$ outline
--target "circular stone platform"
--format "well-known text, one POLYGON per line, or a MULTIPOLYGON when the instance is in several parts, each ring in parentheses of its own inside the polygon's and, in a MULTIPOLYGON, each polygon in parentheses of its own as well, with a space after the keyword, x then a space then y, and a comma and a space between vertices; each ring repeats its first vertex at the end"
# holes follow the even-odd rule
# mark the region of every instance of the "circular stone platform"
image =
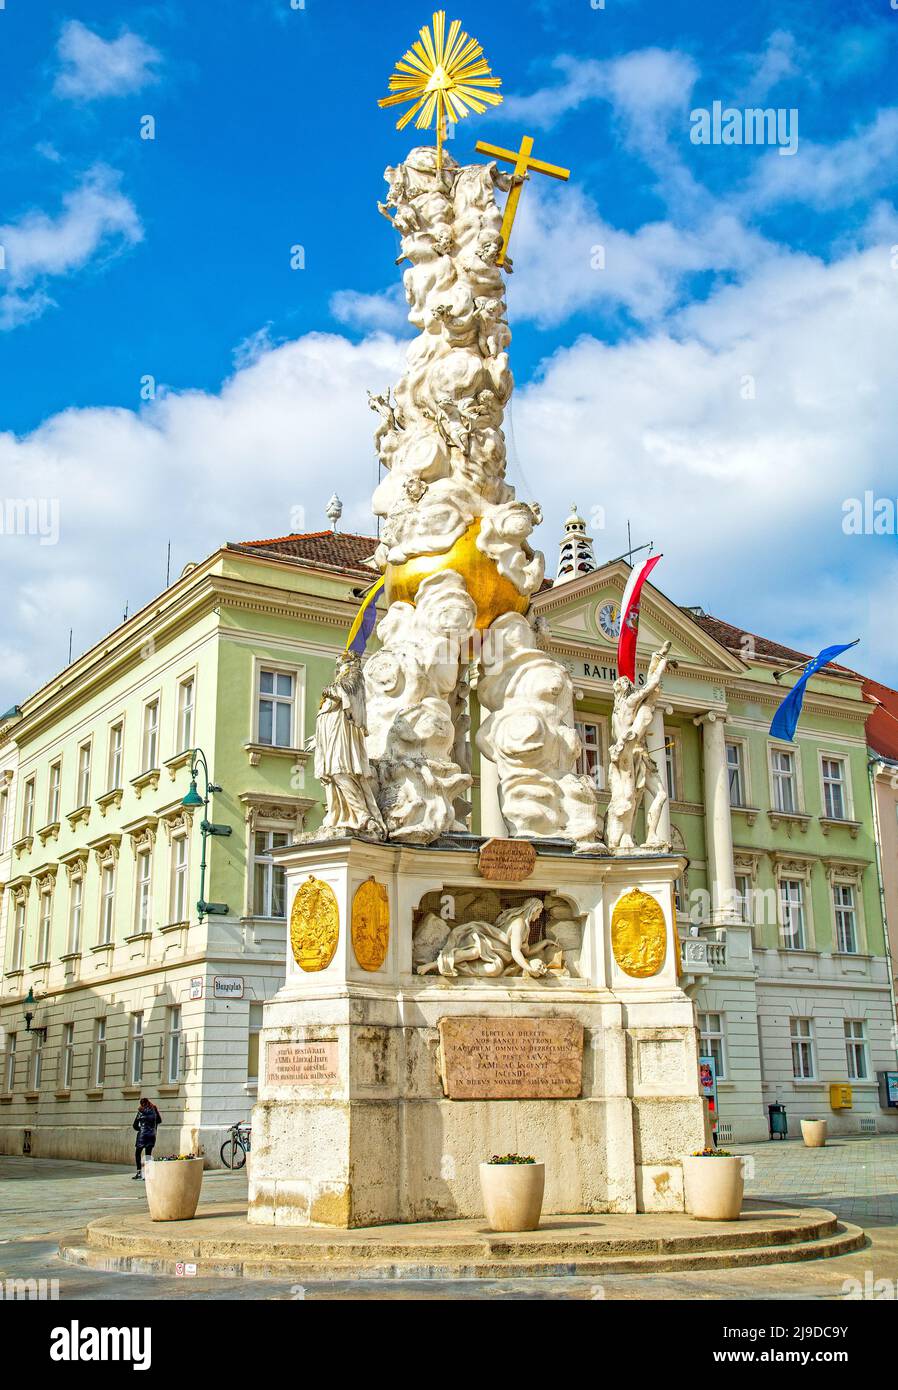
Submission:
POLYGON ((860 1228, 839 1222, 834 1214, 823 1209, 747 1201, 739 1222, 699 1222, 681 1214, 545 1215, 538 1231, 509 1234, 491 1233, 482 1219, 383 1226, 344 1230, 327 1227, 269 1227, 248 1225, 242 1206, 210 1203, 191 1221, 154 1224, 146 1213, 106 1216, 62 1241, 59 1254, 68 1261, 107 1271, 174 1274, 179 1263, 196 1263, 198 1275, 257 1278, 292 1278, 310 1282, 395 1279, 440 1280, 553 1277, 726 1268, 827 1258, 862 1248, 867 1238, 860 1228))

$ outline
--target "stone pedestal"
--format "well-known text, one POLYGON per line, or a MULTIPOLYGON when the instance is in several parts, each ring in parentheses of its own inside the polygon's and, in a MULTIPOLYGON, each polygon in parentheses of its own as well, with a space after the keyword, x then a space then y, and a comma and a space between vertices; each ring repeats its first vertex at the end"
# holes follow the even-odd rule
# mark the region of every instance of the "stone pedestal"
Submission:
MULTIPOLYGON (((706 1142, 693 1005, 680 987, 672 886, 686 862, 678 856, 577 857, 540 848, 527 879, 487 880, 479 872, 477 846, 405 848, 347 839, 287 847, 277 855, 287 872, 287 900, 291 908, 285 985, 265 1007, 261 1042, 259 1099, 254 1109, 249 1221, 256 1224, 357 1226, 481 1215, 478 1164, 498 1151, 530 1154, 546 1164, 545 1212, 683 1210, 681 1157, 706 1142), (498 895, 503 907, 547 895, 557 921, 560 901, 571 905, 546 976, 483 978, 416 973, 416 962, 436 954, 420 929, 426 914, 428 933, 473 901, 475 917, 498 895)), ((554 935, 543 918, 537 935, 554 935)))

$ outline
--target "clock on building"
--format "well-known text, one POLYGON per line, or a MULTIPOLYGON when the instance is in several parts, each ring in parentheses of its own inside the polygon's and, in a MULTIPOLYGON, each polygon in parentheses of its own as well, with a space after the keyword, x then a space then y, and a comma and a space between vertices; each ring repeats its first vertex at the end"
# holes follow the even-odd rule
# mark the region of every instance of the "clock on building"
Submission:
POLYGON ((608 640, 616 640, 620 633, 620 606, 614 601, 605 603, 599 608, 598 620, 601 631, 608 640))

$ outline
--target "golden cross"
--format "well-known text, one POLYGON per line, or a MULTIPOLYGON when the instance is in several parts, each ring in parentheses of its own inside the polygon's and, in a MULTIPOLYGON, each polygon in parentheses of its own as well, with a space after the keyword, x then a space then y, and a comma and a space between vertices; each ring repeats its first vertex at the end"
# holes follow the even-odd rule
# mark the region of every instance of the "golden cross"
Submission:
POLYGON ((489 155, 495 159, 514 163, 514 175, 518 176, 508 194, 501 228, 502 248, 496 264, 501 266, 505 263, 511 231, 516 213, 525 174, 532 170, 566 181, 570 176, 570 170, 531 158, 533 146, 533 137, 523 136, 519 151, 512 151, 484 142, 477 142, 475 148, 478 152, 489 155))

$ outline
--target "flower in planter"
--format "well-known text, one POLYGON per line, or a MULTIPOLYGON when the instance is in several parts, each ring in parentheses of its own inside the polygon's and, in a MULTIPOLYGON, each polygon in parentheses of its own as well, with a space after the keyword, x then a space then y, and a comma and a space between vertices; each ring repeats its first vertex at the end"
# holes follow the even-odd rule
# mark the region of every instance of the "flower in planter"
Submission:
POLYGON ((712 1148, 705 1148, 705 1149, 693 1152, 692 1157, 729 1157, 733 1156, 730 1151, 712 1148))
POLYGON ((159 1162, 166 1162, 199 1159, 201 1155, 193 1153, 184 1155, 183 1154, 173 1155, 175 1154, 160 1156, 156 1157, 154 1161, 159 1162))
POLYGON ((490 1158, 489 1163, 494 1164, 534 1164, 536 1160, 531 1156, 523 1156, 516 1154, 509 1154, 502 1156, 494 1155, 490 1158))

